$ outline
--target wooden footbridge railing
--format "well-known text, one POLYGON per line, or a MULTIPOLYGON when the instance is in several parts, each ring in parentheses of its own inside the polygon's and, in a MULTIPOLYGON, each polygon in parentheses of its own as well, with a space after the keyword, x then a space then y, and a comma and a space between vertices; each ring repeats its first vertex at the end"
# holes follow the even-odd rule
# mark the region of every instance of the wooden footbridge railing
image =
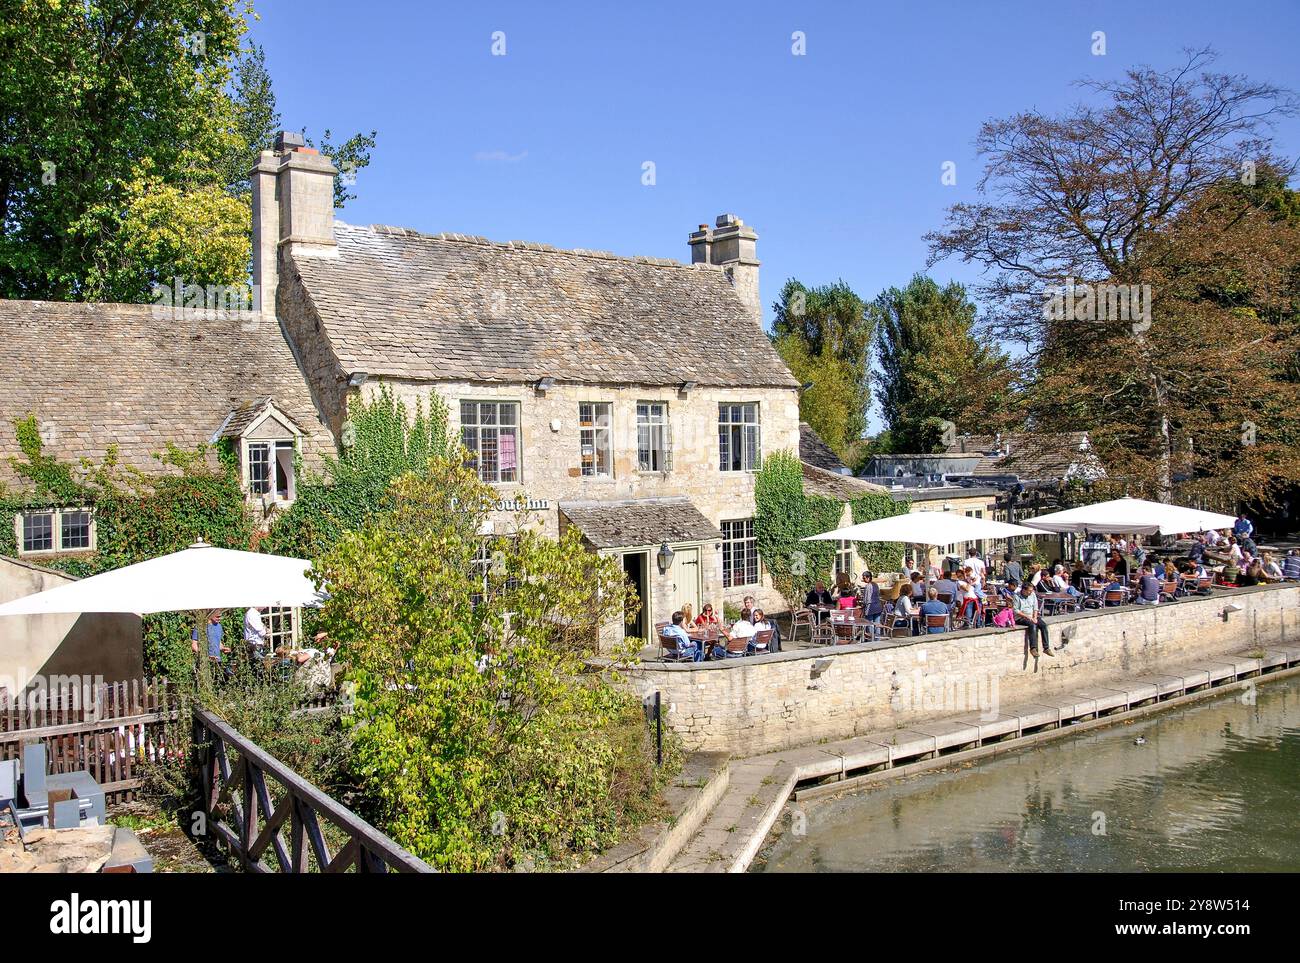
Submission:
POLYGON ((195 707, 193 714, 193 742, 208 831, 216 836, 248 871, 297 873, 320 872, 433 872, 432 868, 255 745, 210 711, 195 707), (331 853, 322 822, 334 826, 337 850, 331 853))

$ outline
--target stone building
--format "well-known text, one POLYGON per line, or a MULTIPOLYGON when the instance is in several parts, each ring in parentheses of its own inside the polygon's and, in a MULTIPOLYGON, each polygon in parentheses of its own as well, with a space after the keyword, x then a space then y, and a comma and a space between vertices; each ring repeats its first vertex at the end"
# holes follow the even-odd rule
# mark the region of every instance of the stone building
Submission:
POLYGON ((265 153, 254 172, 255 288, 274 293, 278 319, 303 368, 321 419, 341 438, 351 396, 366 398, 386 387, 409 405, 439 396, 481 476, 501 492, 491 523, 498 535, 535 523, 554 536, 573 526, 592 551, 618 556, 646 606, 627 632, 642 637, 684 604, 737 602, 751 593, 767 604, 778 602, 758 561, 753 539, 754 478, 765 452, 799 449, 798 383, 776 354, 762 328, 754 231, 730 214, 689 235, 692 263, 486 239, 456 234, 429 235, 398 227, 347 225, 332 218, 332 167, 321 157, 291 149, 265 153))
MULTIPOLYGON (((749 594, 769 608, 782 606, 757 556, 753 530, 755 475, 766 453, 806 448, 798 417, 799 386, 763 332, 755 230, 730 213, 688 234, 689 262, 613 254, 335 221, 332 163, 286 133, 252 170, 253 282, 248 310, 222 310, 209 292, 178 282, 156 305, 0 303, 0 352, 16 376, 4 389, 4 411, 37 417, 48 453, 64 460, 99 459, 115 444, 122 462, 147 471, 159 470, 153 454, 169 444, 224 443, 238 459, 244 487, 267 518, 296 497, 295 465, 313 466, 345 440, 349 403, 388 388, 407 403, 440 397, 481 476, 501 492, 491 519, 494 534, 536 524, 554 536, 574 527, 590 550, 617 556, 646 605, 626 633, 644 637, 682 605, 738 603, 749 594)), ((38 506, 15 519, 20 555, 41 557, 94 549, 93 514, 81 506, 38 506)), ((846 500, 864 487, 840 466, 807 465, 806 484, 846 500)), ((19 454, 13 425, 0 423, 0 457, 19 454)))

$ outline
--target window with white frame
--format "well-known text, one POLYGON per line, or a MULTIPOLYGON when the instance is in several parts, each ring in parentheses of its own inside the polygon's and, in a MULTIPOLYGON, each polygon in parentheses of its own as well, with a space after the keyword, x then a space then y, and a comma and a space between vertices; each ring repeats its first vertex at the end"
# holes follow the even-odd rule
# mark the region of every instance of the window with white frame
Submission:
POLYGON ((761 466, 761 427, 759 419, 759 405, 755 403, 719 404, 719 466, 721 471, 757 471, 761 466))
POLYGON ((579 407, 579 439, 581 466, 581 476, 586 477, 612 477, 611 439, 612 403, 580 402, 579 407))
POLYGON ((833 574, 836 582, 841 574, 846 575, 851 581, 853 577, 854 553, 853 545, 851 541, 840 539, 837 543, 833 574))
POLYGON ((720 528, 723 536, 722 547, 723 587, 728 588, 757 584, 760 579, 760 569, 752 518, 721 521, 720 528))
POLYGON ((291 440, 246 440, 246 482, 249 493, 255 496, 271 496, 280 501, 291 501, 296 495, 294 468, 295 443, 291 440))
POLYGON ((664 472, 672 470, 672 450, 671 427, 668 421, 668 405, 662 402, 638 402, 637 409, 638 468, 641 472, 664 472))
POLYGON ((296 609, 289 607, 270 607, 263 616, 263 622, 266 632, 265 638, 267 650, 273 652, 279 647, 294 648, 296 641, 296 609))
POLYGON ((95 532, 93 512, 87 508, 44 508, 20 512, 15 518, 15 532, 19 555, 91 551, 95 550, 95 532))
POLYGON ((520 584, 516 578, 507 575, 506 564, 506 555, 499 538, 484 537, 481 541, 471 562, 474 578, 479 591, 471 595, 472 604, 476 606, 488 596, 494 579, 500 584, 501 576, 506 575, 504 586, 507 590, 514 590, 520 584))
POLYGON ((490 483, 519 482, 519 405, 515 402, 462 401, 460 405, 461 439, 464 446, 470 453, 470 462, 482 480, 490 483))

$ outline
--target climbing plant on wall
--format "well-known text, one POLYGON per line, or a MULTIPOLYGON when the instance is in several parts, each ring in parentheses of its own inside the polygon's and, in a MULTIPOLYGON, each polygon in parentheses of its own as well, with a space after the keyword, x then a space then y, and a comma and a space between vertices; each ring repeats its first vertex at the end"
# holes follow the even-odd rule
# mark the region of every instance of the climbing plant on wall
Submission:
MULTIPOLYGON (((232 461, 206 446, 185 449, 172 445, 156 456, 162 471, 149 475, 119 462, 116 448, 111 446, 98 464, 85 458, 75 467, 45 453, 34 414, 13 421, 23 457, 10 459, 10 466, 21 483, 21 491, 0 493, 0 511, 7 520, 24 510, 39 507, 89 506, 95 511, 96 551, 40 557, 41 564, 81 578, 180 550, 200 539, 223 548, 249 549, 255 531, 232 461)), ((177 677, 190 671, 189 615, 153 615, 142 620, 145 671, 177 677)), ((18 555, 14 525, 0 523, 0 554, 18 555)), ((229 615, 228 633, 238 629, 238 615, 229 615)))
POLYGON ((274 522, 263 547, 277 554, 314 559, 330 549, 345 532, 360 529, 374 513, 385 505, 391 482, 406 471, 425 472, 430 457, 447 457, 456 447, 449 438, 447 408, 440 398, 432 396, 427 405, 418 401, 413 412, 385 385, 369 401, 354 397, 349 406, 349 420, 344 424, 341 455, 324 459, 324 471, 303 477, 297 488, 297 497, 291 508, 274 522))
MULTIPOLYGON (((890 494, 882 492, 869 492, 853 499, 849 502, 853 524, 859 524, 881 518, 910 513, 910 500, 896 501, 890 494)), ((856 542, 855 547, 858 555, 872 572, 901 570, 904 548, 903 543, 856 542)))
POLYGON ((792 608, 800 605, 806 592, 816 580, 827 578, 833 565, 836 543, 828 541, 802 541, 804 537, 834 529, 838 525, 843 509, 842 503, 834 499, 804 494, 802 465, 798 457, 789 452, 778 452, 764 458, 764 465, 756 477, 754 530, 757 550, 774 586, 792 608))

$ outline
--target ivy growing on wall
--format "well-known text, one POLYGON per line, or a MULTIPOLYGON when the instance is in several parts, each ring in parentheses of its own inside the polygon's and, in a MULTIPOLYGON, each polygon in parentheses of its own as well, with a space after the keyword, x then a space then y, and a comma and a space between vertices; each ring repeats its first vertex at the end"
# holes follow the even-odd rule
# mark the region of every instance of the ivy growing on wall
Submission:
POLYGON ((792 608, 801 604, 804 595, 815 581, 827 578, 833 564, 836 543, 828 541, 801 541, 805 537, 838 527, 843 505, 834 499, 805 495, 803 488, 802 464, 794 454, 782 451, 766 456, 755 482, 755 507, 754 526, 756 549, 777 590, 792 608))
MULTIPOLYGON (((896 501, 890 494, 882 492, 869 492, 850 500, 852 522, 856 524, 909 513, 911 507, 910 500, 896 501)), ((874 572, 901 570, 904 548, 903 543, 856 542, 854 547, 868 569, 874 572)))
POLYGON ((274 553, 316 560, 331 548, 346 531, 358 530, 385 505, 392 480, 408 471, 425 472, 430 457, 447 457, 455 448, 448 435, 448 412, 444 401, 433 395, 427 406, 418 401, 412 414, 385 384, 371 400, 352 399, 342 434, 342 454, 324 459, 324 471, 299 478, 295 503, 275 521, 263 545, 274 553))
MULTIPOLYGON (((219 547, 249 549, 255 530, 232 462, 219 456, 213 459, 208 445, 186 450, 172 445, 156 456, 162 471, 149 475, 119 462, 116 447, 110 447, 99 464, 84 458, 75 468, 45 453, 34 414, 14 421, 23 457, 9 460, 15 475, 25 483, 21 492, 0 492, 0 510, 7 521, 23 510, 39 507, 88 506, 95 512, 96 551, 40 557, 40 564, 81 578, 180 550, 201 539, 219 547)), ((145 672, 179 677, 190 671, 189 616, 168 614, 145 617, 143 624, 145 672)), ((17 556, 18 548, 14 525, 0 523, 0 554, 17 556)), ((238 614, 230 613, 227 634, 238 631, 238 614)))

